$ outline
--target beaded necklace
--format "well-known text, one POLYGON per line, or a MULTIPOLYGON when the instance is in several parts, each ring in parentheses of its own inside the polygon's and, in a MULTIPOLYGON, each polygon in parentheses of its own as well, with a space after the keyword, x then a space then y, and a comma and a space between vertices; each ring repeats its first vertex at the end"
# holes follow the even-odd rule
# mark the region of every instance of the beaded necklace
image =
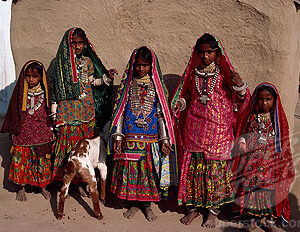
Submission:
POLYGON ((205 106, 208 104, 206 103, 212 99, 209 97, 212 93, 216 84, 217 78, 218 75, 220 70, 219 69, 214 63, 214 62, 204 69, 201 70, 195 69, 196 76, 195 77, 195 82, 196 88, 198 92, 200 95, 200 99, 201 103, 205 106), (209 90, 208 89, 208 81, 210 77, 212 77, 212 81, 209 90), (203 78, 202 89, 201 91, 200 89, 200 78, 203 78))
POLYGON ((136 79, 135 78, 132 82, 130 89, 130 107, 132 111, 136 118, 135 123, 138 127, 142 127, 148 124, 145 120, 147 117, 151 113, 153 104, 155 100, 155 94, 156 94, 153 83, 152 83, 149 78, 149 83, 148 83, 144 81, 140 81, 136 79), (146 94, 144 97, 144 101, 142 104, 142 99, 140 96, 140 90, 142 87, 146 88, 146 94), (144 116, 142 117, 144 118, 139 118, 140 115, 144 116))
POLYGON ((79 97, 79 100, 82 100, 86 98, 87 97, 86 92, 86 86, 88 83, 89 82, 88 77, 88 71, 87 62, 84 56, 82 56, 79 58, 76 57, 75 61, 77 74, 79 76, 80 80, 80 84, 83 90, 83 91, 79 97))

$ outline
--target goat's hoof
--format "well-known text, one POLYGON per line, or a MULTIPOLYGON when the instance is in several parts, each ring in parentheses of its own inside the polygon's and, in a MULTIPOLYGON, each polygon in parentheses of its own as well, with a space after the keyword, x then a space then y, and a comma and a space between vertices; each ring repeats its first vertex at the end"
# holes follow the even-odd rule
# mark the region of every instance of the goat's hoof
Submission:
POLYGON ((106 201, 105 199, 100 199, 100 202, 104 205, 106 201))
POLYGON ((96 215, 96 217, 98 220, 102 220, 103 218, 103 216, 101 212, 100 214, 96 215))
POLYGON ((58 219, 56 220, 61 220, 63 218, 63 214, 58 213, 56 218, 58 219))

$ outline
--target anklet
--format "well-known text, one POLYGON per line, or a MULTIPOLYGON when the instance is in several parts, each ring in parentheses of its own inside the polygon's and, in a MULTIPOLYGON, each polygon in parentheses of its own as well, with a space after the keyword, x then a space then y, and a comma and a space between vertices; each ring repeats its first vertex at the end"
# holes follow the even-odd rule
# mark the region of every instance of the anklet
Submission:
POLYGON ((211 208, 208 208, 208 211, 212 214, 216 216, 218 216, 220 212, 219 210, 211 208))

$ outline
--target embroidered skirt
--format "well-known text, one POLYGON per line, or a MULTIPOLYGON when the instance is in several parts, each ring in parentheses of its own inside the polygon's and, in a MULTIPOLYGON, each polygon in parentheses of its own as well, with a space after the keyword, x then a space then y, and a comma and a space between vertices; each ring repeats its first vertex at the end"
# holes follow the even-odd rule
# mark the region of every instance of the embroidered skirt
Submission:
MULTIPOLYGON (((276 211, 275 194, 274 189, 266 189, 258 188, 250 190, 249 188, 246 188, 245 191, 243 213, 244 216, 248 215, 252 216, 261 217, 276 217, 276 211)), ((235 204, 239 204, 240 197, 239 199, 238 197, 235 204)))
POLYGON ((145 158, 139 161, 121 160, 116 160, 114 165, 111 190, 118 198, 126 200, 135 201, 159 201, 160 197, 159 192, 157 186, 157 179, 155 169, 153 163, 152 157, 150 151, 145 158))
POLYGON ((16 184, 21 186, 25 186, 27 184, 32 186, 36 186, 44 188, 50 183, 51 177, 51 164, 50 155, 43 157, 39 157, 32 146, 19 146, 17 145, 12 147, 11 152, 12 158, 12 162, 10 168, 9 175, 9 179, 16 184))
POLYGON ((179 193, 178 200, 180 205, 184 201, 188 207, 200 207, 211 208, 209 207, 217 208, 226 203, 232 202, 234 199, 234 195, 231 183, 232 178, 232 174, 230 166, 230 160, 210 160, 204 159, 203 153, 191 153, 185 152, 185 162, 182 167, 181 172, 179 193))
POLYGON ((62 180, 64 173, 64 166, 66 163, 72 148, 78 141, 84 138, 89 138, 93 136, 94 135, 95 119, 94 119, 87 123, 83 123, 80 125, 69 125, 67 124, 60 127, 59 126, 57 138, 54 147, 54 152, 55 156, 53 172, 53 178, 56 180, 62 180))

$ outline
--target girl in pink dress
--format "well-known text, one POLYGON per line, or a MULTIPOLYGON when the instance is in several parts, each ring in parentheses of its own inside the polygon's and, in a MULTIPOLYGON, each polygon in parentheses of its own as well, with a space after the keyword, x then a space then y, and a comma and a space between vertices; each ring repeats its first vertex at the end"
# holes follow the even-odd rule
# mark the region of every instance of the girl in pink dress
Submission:
POLYGON ((234 201, 231 183, 232 175, 230 164, 232 158, 231 152, 234 142, 234 128, 236 119, 243 111, 249 100, 249 93, 246 82, 242 80, 238 73, 234 71, 219 40, 214 36, 206 33, 198 39, 191 58, 174 95, 171 103, 175 118, 178 147, 179 166, 181 171, 178 198, 179 204, 185 203, 189 210, 187 215, 181 219, 182 224, 189 225, 199 214, 199 209, 202 207, 208 209, 208 215, 207 220, 201 225, 210 228, 215 226, 217 216, 221 205, 234 201))

